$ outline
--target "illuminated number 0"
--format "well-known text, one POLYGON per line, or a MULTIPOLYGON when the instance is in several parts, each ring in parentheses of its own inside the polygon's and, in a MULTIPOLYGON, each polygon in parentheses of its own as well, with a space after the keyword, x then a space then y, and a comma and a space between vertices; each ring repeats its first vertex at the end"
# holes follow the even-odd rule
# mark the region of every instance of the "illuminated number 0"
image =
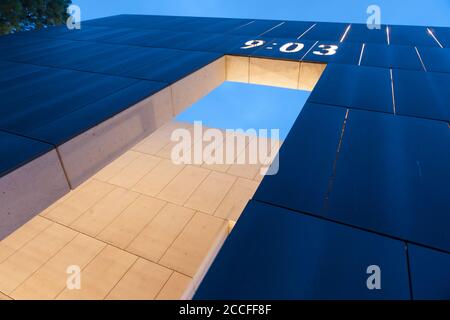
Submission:
POLYGON ((322 44, 317 47, 321 49, 320 51, 313 51, 313 54, 318 55, 332 55, 336 54, 338 47, 337 45, 326 45, 322 44))
POLYGON ((295 53, 300 51, 304 48, 304 44, 301 43, 297 43, 289 42, 280 47, 279 51, 286 53, 295 53), (290 47, 295 46, 292 48, 290 47))
POLYGON ((245 46, 242 46, 241 49, 247 49, 257 47, 262 45, 266 42, 262 40, 250 40, 244 43, 245 46))

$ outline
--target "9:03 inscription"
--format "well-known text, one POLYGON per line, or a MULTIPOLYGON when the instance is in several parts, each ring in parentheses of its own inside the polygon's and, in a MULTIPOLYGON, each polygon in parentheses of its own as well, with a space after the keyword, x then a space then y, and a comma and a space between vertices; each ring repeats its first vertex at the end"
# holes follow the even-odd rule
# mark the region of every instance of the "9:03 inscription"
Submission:
MULTIPOLYGON (((330 56, 336 54, 338 49, 337 45, 326 44, 322 44, 317 47, 319 50, 312 51, 313 55, 326 56, 330 56)), ((299 52, 305 48, 304 44, 300 42, 289 42, 280 46, 279 51, 285 53, 295 53, 299 52)), ((262 46, 267 42, 263 40, 247 40, 241 48, 242 49, 249 49, 262 46)), ((272 49, 272 47, 267 47, 268 49, 272 49)))

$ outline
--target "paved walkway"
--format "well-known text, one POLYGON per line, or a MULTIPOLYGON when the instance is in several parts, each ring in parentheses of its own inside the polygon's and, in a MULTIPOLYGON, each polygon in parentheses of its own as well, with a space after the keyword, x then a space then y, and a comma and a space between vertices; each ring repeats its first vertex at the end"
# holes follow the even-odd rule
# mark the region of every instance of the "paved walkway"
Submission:
MULTIPOLYGON (((228 232, 230 223, 236 221, 261 180, 260 165, 176 165, 170 160, 170 152, 174 144, 169 140, 172 130, 181 127, 193 131, 192 125, 178 122, 171 122, 158 130, 103 169, 90 179, 41 213, 0 243, 0 299, 180 299, 207 256, 228 232), (78 266, 81 270, 81 289, 68 290, 66 283, 68 278, 67 268, 72 265, 78 266)), ((237 158, 249 153, 248 145, 237 152, 237 158)))

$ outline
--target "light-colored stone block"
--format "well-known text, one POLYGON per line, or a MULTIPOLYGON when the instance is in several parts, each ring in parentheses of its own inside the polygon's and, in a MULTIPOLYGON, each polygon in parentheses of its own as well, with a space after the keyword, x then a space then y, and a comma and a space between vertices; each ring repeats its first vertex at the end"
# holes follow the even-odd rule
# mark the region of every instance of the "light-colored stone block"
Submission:
POLYGON ((91 208, 88 210, 75 221, 71 225, 71 227, 83 233, 93 236, 95 236, 103 230, 107 226, 123 211, 138 198, 139 194, 126 189, 117 187, 91 208))
POLYGON ((226 55, 226 81, 230 81, 249 83, 249 65, 250 57, 234 56, 226 55))
POLYGON ((145 154, 140 154, 140 155, 120 171, 110 179, 107 182, 129 189, 132 187, 142 178, 155 167, 162 159, 149 155, 145 154))
POLYGON ((39 216, 36 216, 19 228, 12 233, 6 238, 0 241, 0 263, 7 259, 10 256, 22 247, 40 233, 47 228, 52 224, 52 222, 39 216))
POLYGON ((70 274, 67 273, 69 267, 76 266, 82 270, 106 245, 102 242, 83 234, 79 234, 46 263, 14 291, 11 295, 14 299, 40 299, 53 299, 66 287, 68 278, 70 274))
POLYGON ((163 207, 166 203, 164 201, 141 195, 128 207, 109 225, 99 234, 98 238, 121 248, 125 248, 156 215, 163 207))
POLYGON ((80 289, 74 290, 66 289, 56 298, 60 300, 86 300, 104 299, 134 263, 138 257, 109 245, 99 253, 86 267, 82 273, 82 284, 80 289))
MULTIPOLYGON (((75 190, 70 190, 70 191, 53 203, 44 210, 39 213, 39 215, 45 217, 46 214, 54 209, 61 203, 73 195, 74 191, 75 190)), ((83 185, 84 185, 83 183, 80 187, 83 185)))
POLYGON ((231 166, 230 167, 227 172, 229 174, 249 179, 252 179, 260 170, 261 166, 259 156, 260 151, 259 148, 259 139, 255 137, 250 142, 242 152, 240 153, 236 159, 236 163, 231 166))
POLYGON ((170 88, 166 88, 159 92, 92 128, 74 138, 58 147, 59 153, 71 186, 73 188, 79 185, 102 168, 159 127, 166 122, 170 120, 172 111, 170 95, 170 88))
POLYGON ((145 99, 137 104, 136 106, 142 105, 152 109, 153 113, 151 117, 155 121, 156 128, 159 128, 171 121, 173 117, 174 111, 172 103, 172 93, 170 87, 167 87, 162 90, 145 99))
POLYGON ((56 151, 53 150, 45 154, 0 178, 0 240, 4 238, 12 232, 21 226, 65 194, 69 192, 69 187, 56 151))
POLYGON ((156 196, 159 198, 166 201, 181 205, 183 205, 194 191, 208 175, 210 172, 210 170, 204 169, 196 166, 188 165, 156 196))
POLYGON ((259 184, 258 182, 242 178, 238 178, 238 179, 227 194, 214 214, 216 216, 221 218, 230 220, 237 221, 242 212, 250 199, 251 199, 259 184))
POLYGON ((132 150, 152 155, 155 155, 168 144, 171 142, 171 136, 173 131, 181 128, 185 128, 189 125, 187 123, 175 121, 171 121, 151 134, 135 146, 132 149, 132 150))
POLYGON ((95 179, 100 180, 106 182, 116 175, 122 170, 126 167, 132 162, 140 156, 140 153, 130 150, 129 150, 102 169, 94 176, 95 179))
POLYGON ((193 73, 171 85, 172 92, 174 115, 177 115, 187 107, 191 105, 201 98, 206 95, 226 80, 226 68, 225 57, 222 57, 207 65, 193 73))
POLYGON ((326 66, 326 64, 317 63, 301 62, 298 89, 302 90, 311 91, 313 90, 316 84, 320 78, 326 66))
POLYGON ((213 214, 216 209, 231 187, 236 179, 235 177, 227 174, 216 172, 211 172, 209 176, 204 180, 187 201, 185 204, 186 207, 192 208, 209 214, 213 214))
POLYGON ((225 132, 223 141, 220 143, 219 148, 224 151, 222 153, 222 157, 220 157, 214 153, 215 160, 219 160, 223 163, 212 163, 208 164, 205 162, 202 167, 212 170, 222 172, 226 172, 230 167, 236 160, 238 156, 246 147, 254 137, 254 136, 237 132, 225 132))
POLYGON ((115 188, 113 185, 95 180, 90 180, 89 182, 82 185, 72 192, 70 197, 60 203, 55 207, 44 215, 47 218, 62 224, 65 225, 69 225, 85 212, 98 202, 115 188))
POLYGON ((172 204, 167 204, 157 215, 139 234, 126 249, 126 250, 153 261, 157 263, 169 247, 181 232, 196 211, 172 204))
POLYGON ((193 278, 184 275, 177 272, 173 272, 173 273, 158 295, 156 299, 159 300, 177 300, 181 299, 185 291, 188 287, 193 278))
MULTIPOLYGON (((175 146, 177 146, 182 141, 174 141, 170 140, 170 142, 165 145, 157 154, 157 156, 163 158, 168 159, 172 159, 172 152, 175 146)), ((183 129, 187 130, 186 133, 189 133, 190 138, 190 143, 186 143, 186 151, 190 153, 193 146, 194 141, 202 138, 202 136, 198 137, 199 136, 194 136, 194 127, 191 123, 183 127, 183 129)))
POLYGON ((0 300, 12 300, 10 297, 0 292, 0 300))
POLYGON ((172 274, 172 270, 166 268, 146 260, 140 258, 135 263, 114 288, 107 297, 107 299, 114 300, 147 300, 154 299, 172 274))
POLYGON ((255 58, 250 58, 250 75, 249 82, 255 84, 267 85, 281 87, 296 89, 298 88, 298 82, 300 67, 300 62, 271 59, 255 58))
POLYGON ((210 248, 207 253, 205 257, 203 258, 201 263, 198 267, 196 272, 192 280, 180 299, 185 300, 192 300, 193 297, 199 286, 223 245, 229 233, 230 228, 229 226, 229 222, 224 222, 219 231, 215 237, 212 243, 210 243, 210 248))
POLYGON ((151 196, 155 196, 174 178, 175 178, 185 166, 181 164, 174 164, 171 160, 163 159, 157 166, 143 177, 132 189, 134 191, 151 196))
POLYGON ((166 159, 170 159, 177 163, 195 163, 195 157, 196 147, 200 152, 200 156, 202 152, 204 144, 202 140, 203 140, 204 134, 209 128, 202 125, 203 126, 195 126, 191 124, 187 124, 178 135, 182 133, 182 136, 174 137, 177 138, 170 142, 156 154, 158 156, 166 159))
POLYGON ((0 291, 9 294, 14 290, 53 256, 76 236, 76 232, 70 229, 54 223, 3 262, 0 265, 0 291))
POLYGON ((227 225, 225 221, 219 218, 203 213, 197 212, 195 215, 164 255, 160 261, 160 264, 189 276, 194 276, 210 250, 214 250, 212 246, 216 241, 218 237, 222 237, 227 225))

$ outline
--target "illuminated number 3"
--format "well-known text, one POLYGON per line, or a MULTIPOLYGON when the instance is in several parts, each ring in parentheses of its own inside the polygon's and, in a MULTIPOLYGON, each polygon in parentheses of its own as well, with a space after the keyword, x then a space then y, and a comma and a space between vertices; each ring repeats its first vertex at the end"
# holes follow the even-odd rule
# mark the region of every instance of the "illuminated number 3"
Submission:
POLYGON ((240 49, 247 49, 257 47, 262 45, 266 42, 262 40, 250 40, 244 43, 245 46, 240 47, 242 48, 240 49))
POLYGON ((337 45, 325 45, 323 44, 318 46, 321 50, 315 51, 313 51, 313 54, 318 55, 332 55, 336 54, 338 47, 337 45))

